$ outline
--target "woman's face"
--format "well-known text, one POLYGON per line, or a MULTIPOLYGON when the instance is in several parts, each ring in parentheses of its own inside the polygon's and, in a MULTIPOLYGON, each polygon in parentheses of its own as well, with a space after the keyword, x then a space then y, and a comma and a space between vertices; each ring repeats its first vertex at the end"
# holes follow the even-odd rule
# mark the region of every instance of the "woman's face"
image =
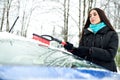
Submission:
POLYGON ((100 18, 96 10, 91 10, 91 13, 90 11, 89 17, 91 24, 97 24, 101 22, 100 18))

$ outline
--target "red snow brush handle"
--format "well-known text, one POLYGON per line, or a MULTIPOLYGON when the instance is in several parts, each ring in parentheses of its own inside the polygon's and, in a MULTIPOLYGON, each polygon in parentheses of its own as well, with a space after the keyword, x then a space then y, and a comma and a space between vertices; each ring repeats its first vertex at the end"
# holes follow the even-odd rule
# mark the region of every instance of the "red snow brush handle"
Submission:
POLYGON ((33 39, 37 40, 43 43, 50 45, 50 40, 43 37, 36 34, 33 34, 33 39))
POLYGON ((64 42, 60 40, 49 35, 42 35, 40 36, 36 34, 33 34, 33 39, 38 40, 41 42, 45 43, 49 45, 50 43, 50 41, 55 41, 63 45, 63 46, 66 45, 66 42, 64 42))

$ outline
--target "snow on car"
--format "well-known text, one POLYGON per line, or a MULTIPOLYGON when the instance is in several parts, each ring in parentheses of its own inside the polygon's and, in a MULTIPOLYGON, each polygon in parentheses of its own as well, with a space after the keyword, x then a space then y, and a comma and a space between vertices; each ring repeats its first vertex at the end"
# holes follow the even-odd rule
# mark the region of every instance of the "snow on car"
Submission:
POLYGON ((97 65, 83 59, 79 57, 75 56, 68 52, 62 49, 61 51, 61 49, 49 46, 49 45, 34 39, 30 39, 18 36, 10 33, 2 32, 0 34, 0 80, 90 80, 88 79, 97 80, 119 80, 120 76, 120 74, 116 73, 117 72, 112 72, 103 68, 103 67, 97 65))

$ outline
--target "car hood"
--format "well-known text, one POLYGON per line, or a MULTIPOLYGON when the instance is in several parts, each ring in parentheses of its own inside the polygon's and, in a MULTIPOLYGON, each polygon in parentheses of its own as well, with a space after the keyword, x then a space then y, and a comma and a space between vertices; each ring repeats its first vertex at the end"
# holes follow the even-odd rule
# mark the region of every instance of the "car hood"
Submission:
POLYGON ((56 67, 52 67, 48 66, 50 67, 38 66, 22 66, 18 65, 20 66, 9 65, 3 66, 4 65, 0 66, 0 80, 76 80, 80 79, 87 80, 91 79, 94 80, 119 80, 120 76, 118 73, 116 73, 104 70, 91 69, 85 68, 79 68, 81 69, 76 68, 56 67))

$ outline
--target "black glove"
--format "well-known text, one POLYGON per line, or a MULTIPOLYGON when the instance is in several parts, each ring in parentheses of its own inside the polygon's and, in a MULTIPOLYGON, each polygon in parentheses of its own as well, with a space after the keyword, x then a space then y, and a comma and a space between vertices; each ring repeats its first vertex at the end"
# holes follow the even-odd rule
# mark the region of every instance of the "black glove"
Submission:
POLYGON ((90 50, 90 48, 88 47, 81 46, 78 48, 74 49, 72 53, 75 55, 79 56, 80 57, 90 56, 90 52, 89 54, 90 50))
POLYGON ((66 42, 66 44, 64 46, 65 49, 68 50, 68 51, 73 49, 73 44, 72 44, 68 42, 66 42))

